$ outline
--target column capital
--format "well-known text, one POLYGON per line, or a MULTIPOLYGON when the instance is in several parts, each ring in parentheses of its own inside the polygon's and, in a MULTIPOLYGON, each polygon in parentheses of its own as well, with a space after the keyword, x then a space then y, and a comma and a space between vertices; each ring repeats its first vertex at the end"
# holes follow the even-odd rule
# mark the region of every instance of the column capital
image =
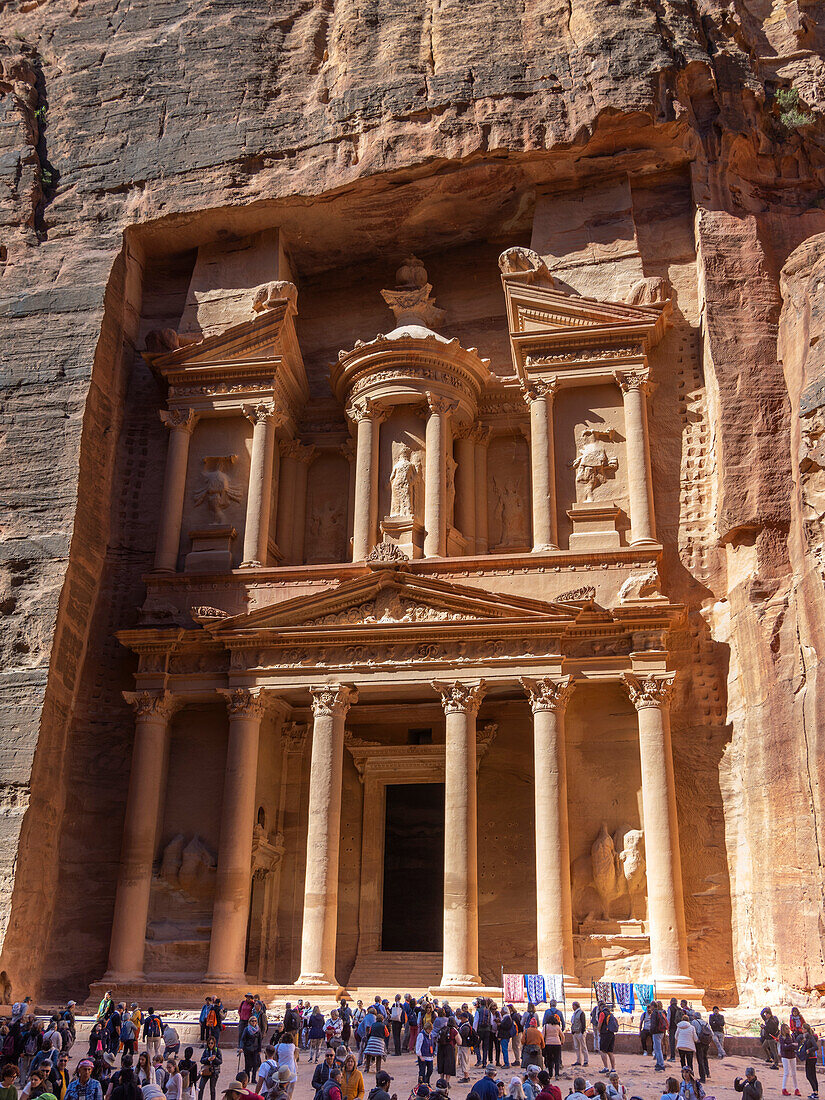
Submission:
POLYGON ((307 740, 308 728, 307 724, 294 721, 284 723, 281 732, 281 741, 287 752, 288 753, 302 753, 307 740))
POLYGON ((242 407, 244 417, 250 420, 253 424, 271 422, 276 427, 284 423, 285 418, 282 412, 276 409, 274 403, 265 401, 261 401, 254 404, 244 404, 242 407))
POLYGON ((491 435, 491 431, 490 427, 479 423, 473 429, 472 434, 472 438, 477 447, 486 447, 489 443, 491 435))
POLYGON ((440 415, 450 415, 458 406, 458 402, 433 392, 427 391, 425 395, 426 404, 431 414, 440 415))
POLYGON ((264 711, 265 693, 262 689, 232 688, 228 689, 218 689, 218 694, 225 699, 230 718, 235 717, 261 717, 264 711))
POLYGON ((476 714, 486 693, 486 684, 483 679, 471 682, 449 681, 432 681, 431 686, 441 697, 442 706, 445 714, 458 713, 476 714))
POLYGON ((358 691, 352 686, 341 684, 332 684, 309 688, 312 699, 311 705, 314 717, 321 717, 346 715, 349 709, 358 700, 358 691))
POLYGON ((453 436, 455 440, 468 440, 475 443, 475 425, 471 422, 462 422, 453 425, 453 436))
POLYGON ((350 436, 339 448, 340 452, 343 456, 350 464, 354 463, 356 459, 357 447, 354 439, 350 436))
POLYGON ((550 677, 533 678, 520 677, 520 682, 526 691, 531 708, 534 714, 540 711, 553 711, 559 713, 563 713, 575 688, 575 683, 570 675, 556 678, 550 677))
POLYGON ((309 463, 314 456, 317 449, 315 445, 311 444, 303 444, 300 440, 294 439, 281 439, 278 443, 281 456, 285 458, 291 458, 303 463, 309 463))
POLYGON ((127 703, 131 705, 136 718, 152 717, 161 720, 168 720, 174 711, 175 707, 173 696, 168 692, 154 692, 146 690, 132 692, 128 691, 122 692, 122 696, 127 703))
POLYGON ((187 434, 191 435, 198 420, 198 415, 192 408, 173 408, 169 410, 160 410, 159 414, 161 421, 167 429, 185 432, 187 434))
POLYGON ((614 371, 613 376, 623 393, 626 394, 631 391, 639 390, 646 394, 652 393, 652 385, 647 372, 629 371, 614 371))
POLYGON ((673 693, 677 673, 649 674, 640 676, 634 673, 621 673, 621 681, 628 693, 630 699, 637 711, 647 708, 664 708, 669 706, 673 693))
POLYGON ((547 379, 534 379, 527 382, 522 386, 522 392, 523 398, 528 406, 537 400, 548 398, 552 399, 558 388, 558 380, 555 378, 547 379))
POLYGON ((358 424, 363 420, 371 420, 380 423, 387 418, 388 411, 384 405, 372 398, 363 397, 352 401, 346 410, 346 414, 354 423, 358 424))

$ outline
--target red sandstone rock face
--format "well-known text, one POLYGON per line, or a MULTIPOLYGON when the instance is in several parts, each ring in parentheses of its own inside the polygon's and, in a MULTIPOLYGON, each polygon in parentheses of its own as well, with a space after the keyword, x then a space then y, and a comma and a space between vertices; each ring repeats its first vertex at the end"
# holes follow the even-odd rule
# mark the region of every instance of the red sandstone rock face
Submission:
MULTIPOLYGON (((178 324, 194 245, 278 223, 301 248, 305 281, 318 271, 488 238, 508 244, 529 239, 535 193, 623 173, 639 181, 690 166, 698 259, 672 256, 670 278, 683 274, 684 326, 672 336, 688 430, 674 421, 654 457, 662 482, 670 593, 690 608, 679 658, 694 676, 673 726, 681 800, 689 924, 695 946, 716 937, 700 981, 747 998, 768 985, 807 988, 825 982, 818 923, 823 883, 822 708, 817 655, 823 651, 821 373, 821 239, 822 229, 823 125, 780 109, 772 92, 792 83, 807 107, 821 108, 821 4, 774 4, 767 16, 753 3, 528 0, 524 2, 268 3, 0 2, 0 342, 4 367, 0 611, 4 615, 0 784, 0 935, 10 919, 0 966, 12 976, 16 995, 49 979, 82 987, 105 967, 131 727, 118 695, 131 670, 111 631, 132 621, 143 592, 139 574, 150 566, 163 443, 157 386, 134 356, 143 332, 178 324), (732 910, 733 940, 714 931, 732 910), (32 928, 46 949, 32 953, 32 928)), ((662 249, 639 230, 645 273, 655 273, 662 249)))

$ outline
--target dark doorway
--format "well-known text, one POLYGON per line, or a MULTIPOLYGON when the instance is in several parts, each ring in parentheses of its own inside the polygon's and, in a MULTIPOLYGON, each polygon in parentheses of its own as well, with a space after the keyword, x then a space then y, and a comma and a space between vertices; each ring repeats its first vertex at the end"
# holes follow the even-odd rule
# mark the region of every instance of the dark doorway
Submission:
POLYGON ((444 784, 404 784, 386 786, 382 946, 383 951, 441 951, 443 946, 444 818, 444 784))

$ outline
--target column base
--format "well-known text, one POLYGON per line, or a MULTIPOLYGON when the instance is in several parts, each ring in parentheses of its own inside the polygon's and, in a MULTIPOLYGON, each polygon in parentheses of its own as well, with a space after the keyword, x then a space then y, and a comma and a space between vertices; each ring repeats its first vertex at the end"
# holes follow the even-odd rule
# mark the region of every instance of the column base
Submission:
POLYGON ((101 979, 99 984, 109 983, 113 985, 120 984, 141 983, 145 982, 145 975, 143 971, 125 972, 120 972, 112 970, 107 970, 101 979))
POLYGON ((678 999, 696 1000, 704 997, 705 991, 702 987, 697 986, 688 975, 668 975, 655 978, 656 996, 659 1000, 674 997, 678 999))
POLYGON ((240 562, 239 568, 243 569, 260 568, 262 567, 262 563, 260 561, 252 559, 254 560, 248 560, 240 562))
POLYGON ((441 998, 460 998, 466 1001, 480 996, 501 997, 501 987, 486 986, 478 976, 471 980, 467 978, 457 979, 443 978, 439 985, 430 987, 428 991, 431 996, 441 998))
POLYGON ((628 544, 630 547, 641 548, 645 547, 658 548, 661 544, 656 538, 644 537, 638 539, 634 539, 631 534, 628 544))
POLYGON ((235 986, 247 984, 247 978, 245 973, 235 974, 222 974, 208 973, 204 975, 204 982, 219 985, 228 985, 235 986))
POLYGON ((531 550, 531 553, 536 553, 557 552, 560 548, 553 544, 545 544, 541 545, 534 545, 531 550))

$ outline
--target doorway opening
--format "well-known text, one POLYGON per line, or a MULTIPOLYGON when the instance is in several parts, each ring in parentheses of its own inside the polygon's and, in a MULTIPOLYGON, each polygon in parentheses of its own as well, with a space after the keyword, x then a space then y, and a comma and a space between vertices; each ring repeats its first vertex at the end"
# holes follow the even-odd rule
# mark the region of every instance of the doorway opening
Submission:
POLYGON ((382 951, 438 952, 443 949, 444 826, 445 797, 443 784, 388 784, 386 788, 382 937, 382 951))

